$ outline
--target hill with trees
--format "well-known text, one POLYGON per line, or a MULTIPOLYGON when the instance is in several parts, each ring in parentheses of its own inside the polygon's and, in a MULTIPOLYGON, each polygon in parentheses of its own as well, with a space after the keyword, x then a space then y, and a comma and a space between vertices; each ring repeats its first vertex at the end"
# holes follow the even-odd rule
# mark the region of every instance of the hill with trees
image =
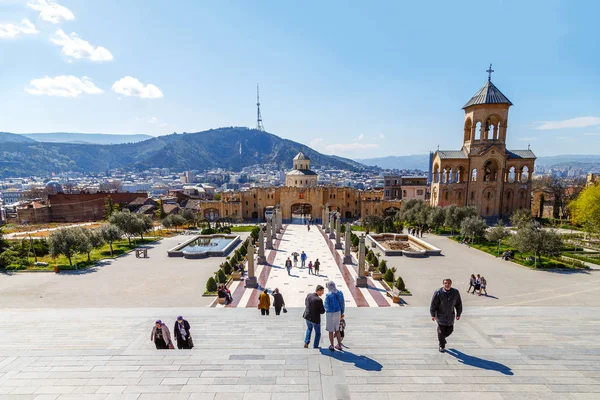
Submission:
POLYGON ((221 168, 237 170, 250 165, 272 163, 282 168, 291 168, 291 160, 301 150, 311 159, 313 168, 321 166, 355 171, 369 168, 357 162, 336 156, 323 155, 307 146, 269 133, 242 127, 229 127, 194 133, 173 134, 154 138, 137 143, 106 145, 32 142, 21 143, 7 142, 0 147, 0 177, 31 176, 70 171, 86 173, 97 173, 116 168, 138 171, 154 167, 178 170, 221 168))

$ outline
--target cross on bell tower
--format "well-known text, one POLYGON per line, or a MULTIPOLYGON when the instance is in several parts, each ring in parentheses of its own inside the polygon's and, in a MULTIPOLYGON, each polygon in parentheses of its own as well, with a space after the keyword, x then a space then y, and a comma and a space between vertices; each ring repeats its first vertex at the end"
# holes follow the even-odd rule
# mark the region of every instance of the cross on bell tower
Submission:
POLYGON ((491 81, 491 75, 494 71, 495 72, 492 68, 492 64, 490 63, 489 69, 485 71, 488 72, 488 81, 491 81))

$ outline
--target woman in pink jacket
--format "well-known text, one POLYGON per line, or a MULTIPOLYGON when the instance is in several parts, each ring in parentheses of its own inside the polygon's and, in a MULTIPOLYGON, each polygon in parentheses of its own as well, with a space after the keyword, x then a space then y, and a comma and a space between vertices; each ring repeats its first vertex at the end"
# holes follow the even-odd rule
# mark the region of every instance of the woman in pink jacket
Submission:
POLYGON ((165 324, 160 320, 156 320, 155 325, 152 330, 150 340, 154 342, 157 349, 165 349, 174 348, 171 340, 170 332, 165 324))

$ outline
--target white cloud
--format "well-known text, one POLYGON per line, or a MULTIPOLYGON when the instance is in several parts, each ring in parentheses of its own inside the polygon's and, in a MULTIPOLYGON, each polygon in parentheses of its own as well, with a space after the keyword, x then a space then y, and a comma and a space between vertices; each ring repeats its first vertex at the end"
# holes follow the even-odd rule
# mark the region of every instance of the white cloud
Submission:
POLYGON ((364 150, 380 148, 379 144, 371 143, 362 143, 352 142, 354 143, 349 143, 329 144, 324 147, 331 152, 350 152, 364 150))
POLYGON ((381 133, 379 135, 380 140, 381 139, 385 139, 385 135, 381 133))
POLYGON ((151 120, 148 120, 149 123, 156 124, 160 122, 158 118, 154 117, 153 117, 151 118, 149 119, 151 120))
POLYGON ((153 84, 149 84, 145 85, 137 79, 130 76, 127 76, 115 82, 112 86, 112 90, 117 93, 126 96, 134 96, 151 99, 163 97, 163 94, 159 88, 153 84))
POLYGON ((324 141, 324 139, 322 138, 316 138, 312 140, 309 145, 312 148, 317 148, 321 146, 324 141))
POLYGON ((88 59, 101 62, 106 61, 113 61, 113 56, 106 48, 99 46, 95 47, 85 40, 81 39, 77 34, 73 32, 68 36, 63 30, 59 29, 51 39, 50 39, 52 43, 62 46, 62 53, 69 57, 76 59, 88 59))
POLYGON ((600 132, 587 132, 582 135, 586 136, 600 136, 600 132))
POLYGON ((355 140, 360 141, 365 138, 364 134, 361 133, 357 138, 357 139, 355 140))
POLYGON ((93 82, 86 76, 79 78, 71 75, 67 76, 46 77, 38 79, 33 79, 25 89, 29 93, 35 95, 43 95, 65 97, 77 97, 81 94, 100 94, 104 91, 95 86, 93 82))
POLYGON ((75 18, 74 14, 67 8, 51 0, 36 0, 26 3, 32 9, 40 12, 40 18, 45 21, 55 24, 59 23, 63 20, 74 20, 75 18))
POLYGON ((18 36, 21 34, 35 34, 39 32, 36 28, 32 22, 27 19, 23 19, 21 22, 21 25, 9 24, 0 24, 0 38, 13 38, 18 36))
POLYGON ((600 126, 600 117, 589 116, 585 117, 581 117, 555 121, 544 121, 536 122, 537 126, 534 127, 534 129, 539 130, 552 130, 556 129, 577 128, 582 128, 594 126, 600 126))
POLYGON ((537 139, 534 137, 521 137, 523 138, 518 138, 519 141, 534 141, 537 139))

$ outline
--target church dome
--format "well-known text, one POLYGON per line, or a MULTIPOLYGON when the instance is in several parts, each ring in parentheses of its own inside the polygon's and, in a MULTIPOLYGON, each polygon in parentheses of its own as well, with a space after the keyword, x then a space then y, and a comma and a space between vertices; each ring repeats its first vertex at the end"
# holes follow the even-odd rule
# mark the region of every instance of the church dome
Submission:
POLYGON ((52 181, 48 181, 45 185, 45 188, 51 193, 62 193, 63 191, 62 185, 59 182, 51 180, 52 181))
POLYGON ((293 160, 310 160, 301 150, 294 158, 293 160))

